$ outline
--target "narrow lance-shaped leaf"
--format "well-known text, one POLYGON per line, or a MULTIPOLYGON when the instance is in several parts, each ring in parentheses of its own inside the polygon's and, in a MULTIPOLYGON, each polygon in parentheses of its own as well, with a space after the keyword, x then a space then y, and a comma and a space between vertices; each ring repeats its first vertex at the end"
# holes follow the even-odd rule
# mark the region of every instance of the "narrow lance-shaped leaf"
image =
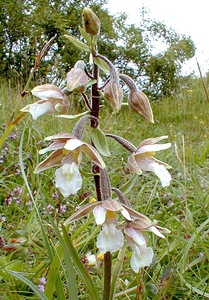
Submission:
POLYGON ((63 237, 66 244, 72 260, 75 266, 78 273, 82 279, 85 284, 89 294, 89 299, 93 300, 97 300, 99 299, 97 294, 96 289, 88 273, 82 263, 78 255, 75 250, 64 225, 62 225, 63 237))
POLYGON ((92 128, 91 133, 91 137, 94 144, 97 149, 101 154, 105 156, 109 156, 111 155, 108 148, 105 134, 103 133, 101 129, 97 127, 98 128, 92 128))
POLYGON ((64 37, 65 37, 73 43, 78 49, 83 51, 90 52, 90 50, 89 46, 82 42, 78 40, 74 37, 70 35, 64 35, 64 37))
POLYGON ((80 26, 79 25, 79 30, 84 39, 88 42, 89 45, 91 45, 91 36, 83 29, 85 28, 83 28, 80 26))
POLYGON ((110 73, 110 69, 107 63, 98 57, 94 57, 94 61, 97 66, 105 73, 110 73))

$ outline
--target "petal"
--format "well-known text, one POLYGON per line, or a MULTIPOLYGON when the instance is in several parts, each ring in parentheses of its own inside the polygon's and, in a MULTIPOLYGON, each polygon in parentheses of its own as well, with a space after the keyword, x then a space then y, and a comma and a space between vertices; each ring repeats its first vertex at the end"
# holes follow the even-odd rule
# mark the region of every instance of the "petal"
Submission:
POLYGON ((138 162, 139 167, 143 170, 147 171, 151 171, 152 172, 156 175, 157 175, 160 180, 163 187, 169 186, 170 185, 171 177, 170 173, 167 170, 164 165, 162 165, 151 160, 146 159, 138 162))
POLYGON ((54 134, 56 135, 46 137, 45 140, 49 141, 64 140, 65 142, 69 139, 75 138, 71 133, 65 132, 60 132, 62 133, 54 134))
POLYGON ((164 139, 166 139, 169 137, 167 136, 160 136, 162 137, 150 138, 146 139, 140 143, 138 147, 136 148, 138 148, 142 147, 146 145, 150 145, 155 144, 164 139))
POLYGON ((146 252, 141 253, 141 256, 139 256, 134 252, 133 252, 130 263, 131 265, 131 267, 135 273, 138 273, 140 268, 142 268, 146 266, 150 266, 151 262, 152 264, 153 256, 153 251, 151 247, 147 247, 145 251, 146 252))
POLYGON ((132 153, 128 158, 128 167, 131 173, 136 173, 140 175, 141 173, 142 175, 142 171, 138 165, 137 161, 136 161, 134 153, 132 153))
POLYGON ((67 141, 64 147, 66 150, 72 151, 80 147, 84 144, 81 140, 74 138, 72 138, 68 140, 67 141))
POLYGON ((128 237, 132 239, 137 245, 146 245, 146 241, 144 237, 140 231, 134 229, 129 226, 125 227, 124 231, 128 237))
POLYGON ((147 229, 152 232, 158 236, 162 238, 166 238, 165 237, 155 226, 151 226, 147 229))
POLYGON ((123 245, 124 243, 124 239, 123 235, 121 231, 117 230, 114 224, 104 224, 102 230, 99 234, 97 238, 97 246, 102 254, 105 254, 106 252, 110 252, 112 253, 119 250, 123 245))
POLYGON ((38 102, 31 104, 30 104, 20 110, 22 111, 29 112, 32 116, 34 120, 35 120, 39 119, 37 118, 44 114, 53 113, 54 111, 53 105, 49 102, 48 101, 44 102, 42 100, 42 103, 38 102))
POLYGON ((171 147, 171 143, 167 143, 165 144, 161 144, 145 145, 144 146, 137 148, 137 149, 135 153, 135 155, 137 155, 141 153, 152 152, 150 153, 154 152, 167 149, 171 147))
POLYGON ((98 151, 92 146, 86 143, 84 143, 81 147, 82 151, 88 155, 99 167, 103 169, 105 168, 105 164, 102 159, 98 151))
POLYGON ((122 208, 121 211, 121 213, 126 220, 131 221, 133 220, 130 215, 128 211, 129 210, 127 210, 124 208, 122 208))
POLYGON ((55 166, 59 166, 61 163, 64 156, 62 149, 60 149, 55 151, 50 155, 35 168, 34 173, 38 173, 42 171, 50 168, 55 166))
POLYGON ((39 153, 40 154, 45 154, 46 152, 55 150, 62 149, 64 147, 65 143, 66 142, 58 141, 60 142, 55 142, 53 143, 48 147, 40 150, 39 153))
POLYGON ((60 189, 60 191, 64 197, 68 197, 67 196, 76 194, 81 187, 82 185, 82 178, 79 171, 78 167, 74 162, 70 164, 64 164, 61 168, 57 169, 55 173, 55 177, 56 187, 60 189))
POLYGON ((100 205, 98 205, 94 208, 93 212, 95 219, 97 225, 102 225, 105 221, 107 211, 102 205, 101 203, 100 205))
POLYGON ((45 84, 37 86, 31 90, 31 93, 35 96, 41 99, 59 99, 63 100, 64 99, 64 95, 60 89, 58 87, 51 84, 45 84))

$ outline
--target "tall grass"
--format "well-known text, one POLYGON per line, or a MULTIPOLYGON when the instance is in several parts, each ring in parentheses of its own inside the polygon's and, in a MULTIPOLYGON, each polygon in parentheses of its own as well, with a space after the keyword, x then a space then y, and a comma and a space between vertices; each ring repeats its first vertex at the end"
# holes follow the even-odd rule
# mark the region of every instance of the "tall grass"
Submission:
MULTIPOLYGON (((128 107, 124 106, 120 115, 113 115, 106 107, 100 110, 106 120, 103 130, 107 133, 114 128, 115 133, 131 140, 136 146, 145 138, 165 135, 169 135, 168 139, 172 144, 172 149, 160 153, 157 157, 173 166, 171 171, 173 179, 171 186, 167 188, 161 188, 159 183, 152 174, 144 174, 139 177, 134 187, 128 195, 131 203, 135 203, 139 211, 158 221, 159 225, 170 229, 171 233, 163 241, 148 235, 149 244, 153 246, 156 254, 155 261, 149 269, 141 271, 138 280, 129 267, 129 259, 124 261, 116 293, 117 299, 136 299, 136 281, 142 282, 143 290, 142 299, 209 299, 209 288, 208 284, 209 236, 208 184, 209 180, 209 144, 208 137, 209 120, 208 116, 209 106, 201 82, 191 81, 189 89, 180 89, 177 95, 152 103, 153 112, 155 117, 155 125, 147 123, 140 117, 129 112, 128 107)), ((52 224, 60 226, 61 222, 67 219, 76 208, 76 197, 82 202, 88 203, 95 195, 93 184, 86 179, 82 189, 77 196, 71 196, 66 200, 60 196, 54 186, 53 173, 51 169, 38 176, 32 173, 40 159, 38 151, 45 146, 44 137, 60 131, 72 131, 75 120, 53 119, 45 115, 35 123, 28 114, 7 137, 0 156, 0 231, 0 298, 7 300, 12 299, 40 299, 35 289, 40 283, 40 278, 49 276, 53 266, 59 274, 56 284, 60 284, 60 296, 50 292, 50 285, 47 286, 48 299, 68 299, 69 293, 67 278, 69 270, 66 269, 66 263, 57 247, 59 238, 52 224), (12 275, 11 271, 20 272, 35 285, 31 286, 12 275), (50 250, 54 254, 54 261, 50 256, 50 250)), ((86 262, 86 253, 98 254, 95 243, 95 237, 98 231, 94 224, 93 219, 91 214, 84 220, 70 226, 70 235, 77 252, 99 292, 101 288, 102 261, 97 260, 97 265, 89 266, 86 262)), ((20 108, 31 102, 30 96, 21 99, 19 90, 15 90, 4 84, 0 92, 1 133, 3 134, 6 124, 14 111, 16 117, 20 108)), ((125 184, 129 178, 126 169, 126 159, 128 154, 114 140, 108 139, 112 156, 107 160, 114 162, 114 169, 110 170, 111 184, 115 186, 125 184), (122 164, 123 174, 119 172, 122 164)), ((75 279, 78 283, 79 299, 90 299, 80 277, 76 272, 75 279)), ((81 113, 83 108, 77 103, 73 103, 71 110, 75 112, 75 104, 81 113)), ((83 166, 88 166, 87 159, 83 166)), ((126 257, 131 256, 127 250, 126 257)), ((113 260, 117 261, 116 254, 113 260)), ((53 281, 52 274, 49 280, 53 281)))

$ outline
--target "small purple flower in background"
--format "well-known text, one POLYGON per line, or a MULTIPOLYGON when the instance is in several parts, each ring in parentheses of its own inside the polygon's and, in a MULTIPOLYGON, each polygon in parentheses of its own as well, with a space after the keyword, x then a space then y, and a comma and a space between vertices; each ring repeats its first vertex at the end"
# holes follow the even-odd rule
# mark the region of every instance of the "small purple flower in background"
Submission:
POLYGON ((20 197, 22 190, 20 187, 16 187, 8 194, 7 194, 6 198, 4 200, 5 204, 9 206, 9 204, 10 206, 12 202, 16 202, 18 205, 21 204, 21 197, 20 197))
POLYGON ((43 278, 40 278, 40 282, 41 284, 46 285, 46 281, 47 282, 45 277, 41 277, 43 278))
POLYGON ((40 283, 38 286, 37 286, 40 291, 44 293, 45 290, 45 286, 47 281, 45 277, 43 277, 39 279, 40 283))
POLYGON ((40 291, 44 293, 45 289, 45 286, 40 284, 37 286, 40 291))

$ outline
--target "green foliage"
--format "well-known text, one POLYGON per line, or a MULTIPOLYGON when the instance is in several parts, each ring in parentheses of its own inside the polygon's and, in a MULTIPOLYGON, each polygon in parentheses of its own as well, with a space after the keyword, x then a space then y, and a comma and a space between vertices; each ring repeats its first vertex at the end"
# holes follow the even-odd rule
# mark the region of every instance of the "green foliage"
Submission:
MULTIPOLYGON (((89 5, 89 1, 69 1, 57 0, 53 1, 33 0, 27 1, 23 0, 13 1, 6 1, 1 0, 0 25, 0 72, 7 78, 17 78, 21 81, 25 82, 28 77, 29 72, 34 63, 34 60, 44 41, 56 36, 53 46, 45 57, 36 75, 36 80, 50 82, 61 81, 64 75, 75 63, 79 59, 88 59, 87 53, 81 53, 70 43, 65 44, 66 40, 63 35, 68 34, 76 36, 79 34, 79 27, 77 22, 80 18, 83 7, 89 5)), ((151 20, 145 10, 139 16, 142 20, 140 28, 126 23, 126 15, 122 14, 119 17, 111 16, 104 7, 106 1, 99 0, 95 1, 91 1, 91 8, 95 11, 101 22, 101 39, 98 45, 99 52, 108 57, 117 66, 120 71, 132 76, 138 83, 141 89, 150 95, 155 99, 172 93, 177 86, 177 77, 179 76, 182 63, 193 56, 195 48, 193 43, 190 38, 183 35, 178 34, 171 29, 166 27, 164 23, 151 20), (152 41, 160 38, 167 47, 167 51, 160 53, 152 54, 152 41)))
MULTIPOLYGON (((159 220, 159 225, 168 227, 172 231, 165 240, 153 238, 152 242, 156 250, 156 262, 148 269, 149 275, 141 272, 140 277, 144 285, 142 299, 193 299, 197 300, 208 299, 209 290, 207 285, 208 275, 208 184, 209 180, 208 173, 209 164, 208 155, 209 148, 208 137, 208 107, 201 81, 194 79, 187 82, 186 88, 182 82, 178 93, 173 98, 165 98, 163 102, 156 101, 153 105, 156 124, 143 123, 143 127, 138 125, 138 116, 133 116, 124 105, 121 115, 113 115, 105 107, 101 113, 106 122, 102 125, 102 131, 107 132, 114 131, 124 137, 132 140, 136 144, 148 136, 168 134, 173 146, 173 152, 167 155, 162 153, 160 158, 170 163, 173 168, 171 172, 174 179, 172 185, 165 189, 160 188, 153 177, 149 176, 150 182, 142 175, 129 192, 129 199, 140 208, 140 212, 144 213, 159 220)), ((53 259, 50 261, 40 228, 28 202, 32 198, 28 195, 23 177, 15 174, 20 164, 18 153, 21 133, 25 125, 23 121, 14 132, 9 135, 1 152, 0 183, 1 253, 0 266, 0 298, 7 300, 20 299, 38 299, 28 285, 13 276, 20 273, 37 287, 41 277, 48 275, 49 284, 47 291, 52 290, 53 285, 60 294, 62 289, 55 286, 54 275, 58 274, 64 284, 63 288, 64 296, 68 297, 65 273, 65 265, 59 265, 62 251, 56 247, 58 240, 45 213, 46 206, 55 221, 66 220, 75 209, 77 200, 89 201, 94 195, 94 188, 85 180, 85 188, 80 191, 78 196, 70 198, 68 203, 62 196, 54 197, 55 190, 52 181, 52 173, 48 169, 43 179, 32 172, 37 164, 37 153, 44 145, 40 140, 56 131, 69 131, 75 120, 59 119, 59 129, 49 116, 45 116, 36 123, 28 119, 23 145, 23 168, 34 188, 32 192, 43 221, 44 228, 50 243, 53 259), (6 250, 6 246, 11 245, 11 240, 24 237, 24 242, 18 250, 6 250), (14 196, 11 203, 7 202, 8 196, 16 187, 22 187, 20 204, 14 196), (61 203, 67 207, 66 213, 60 209, 61 203), (57 273, 57 266, 61 266, 57 273)), ((98 260, 98 267, 90 267, 85 264, 85 254, 89 251, 97 255, 96 247, 93 241, 96 234, 92 217, 90 216, 84 220, 72 225, 70 231, 71 239, 84 263, 98 290, 101 291, 101 269, 98 260)), ((113 257, 116 262, 113 279, 117 282, 115 299, 136 299, 136 279, 133 273, 129 271, 128 261, 124 261, 120 276, 121 280, 117 280, 118 271, 121 267, 121 258, 113 257)), ((125 161, 127 154, 114 140, 108 139, 109 149, 113 149, 111 158, 107 158, 112 168, 110 175, 113 185, 117 183, 119 178, 125 185, 130 178, 126 171, 125 161), (123 164, 123 174, 118 174, 123 164)), ((12 105, 19 97, 20 92, 1 85, 0 108, 4 123, 10 118, 12 105)), ((84 285, 80 282, 80 299, 88 299, 84 285)), ((22 103, 17 103, 17 109, 22 108, 22 103)), ((55 295, 53 299, 64 299, 55 295)), ((126 257, 131 256, 127 250, 126 257)), ((3 123, 0 130, 4 130, 3 123)))

